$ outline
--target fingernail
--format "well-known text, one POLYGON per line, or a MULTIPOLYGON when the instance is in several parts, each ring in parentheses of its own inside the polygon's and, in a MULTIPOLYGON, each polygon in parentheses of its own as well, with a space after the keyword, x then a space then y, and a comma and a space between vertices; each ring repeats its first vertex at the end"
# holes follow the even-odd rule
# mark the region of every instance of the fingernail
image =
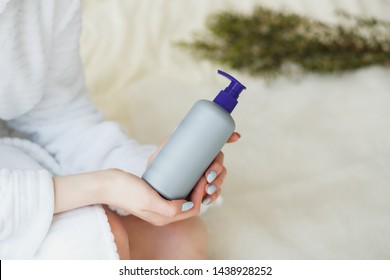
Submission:
POLYGON ((236 131, 238 138, 241 138, 241 134, 237 132, 236 131))
POLYGON ((212 184, 213 185, 209 185, 206 190, 206 193, 210 195, 214 193, 216 190, 216 185, 212 184))
POLYGON ((192 202, 186 202, 182 204, 182 209, 181 207, 182 212, 188 211, 189 210, 193 208, 194 207, 194 203, 192 202))
POLYGON ((211 170, 207 176, 206 178, 208 182, 209 183, 210 183, 216 178, 217 174, 215 170, 211 170))
POLYGON ((207 205, 211 202, 211 198, 209 197, 205 197, 207 198, 203 199, 202 203, 203 205, 207 205))

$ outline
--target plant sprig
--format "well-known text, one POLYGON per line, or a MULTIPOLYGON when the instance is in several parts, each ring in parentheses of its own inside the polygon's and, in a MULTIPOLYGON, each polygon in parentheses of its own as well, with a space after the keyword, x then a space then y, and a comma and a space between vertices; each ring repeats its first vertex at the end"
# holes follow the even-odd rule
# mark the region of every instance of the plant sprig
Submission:
POLYGON ((390 66, 390 22, 376 19, 352 15, 342 11, 337 12, 340 22, 334 25, 328 24, 306 17, 292 13, 276 11, 262 7, 256 7, 251 14, 242 14, 230 11, 220 12, 209 16, 206 23, 206 32, 195 33, 192 42, 179 42, 179 46, 189 50, 198 58, 206 59, 225 66, 257 76, 270 77, 310 72, 319 73, 343 72, 373 65, 390 66))

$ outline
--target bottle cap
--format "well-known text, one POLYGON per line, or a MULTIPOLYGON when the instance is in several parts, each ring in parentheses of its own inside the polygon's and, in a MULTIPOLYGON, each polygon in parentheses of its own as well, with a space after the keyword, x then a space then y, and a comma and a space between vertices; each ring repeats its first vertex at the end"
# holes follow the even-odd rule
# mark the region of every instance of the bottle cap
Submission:
POLYGON ((240 94, 246 87, 233 77, 225 72, 218 70, 218 74, 224 76, 230 80, 231 82, 225 89, 220 91, 220 92, 215 98, 213 101, 214 102, 230 113, 231 113, 237 104, 238 102, 237 100, 240 94))

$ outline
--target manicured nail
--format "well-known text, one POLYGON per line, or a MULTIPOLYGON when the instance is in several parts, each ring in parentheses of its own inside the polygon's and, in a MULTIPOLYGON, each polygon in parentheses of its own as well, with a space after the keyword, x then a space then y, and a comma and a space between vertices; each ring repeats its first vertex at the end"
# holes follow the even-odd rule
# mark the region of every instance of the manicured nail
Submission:
POLYGON ((211 170, 207 176, 206 178, 208 182, 209 183, 210 183, 215 179, 217 175, 216 171, 212 170, 211 170))
POLYGON ((209 185, 206 190, 206 193, 210 195, 214 193, 216 190, 216 185, 214 184, 210 185, 209 185))
POLYGON ((182 212, 188 211, 189 210, 193 208, 194 207, 194 203, 192 202, 186 202, 182 204, 182 209, 181 207, 182 212))
POLYGON ((205 197, 207 198, 203 199, 202 203, 203 205, 207 205, 211 202, 211 198, 209 197, 205 197))

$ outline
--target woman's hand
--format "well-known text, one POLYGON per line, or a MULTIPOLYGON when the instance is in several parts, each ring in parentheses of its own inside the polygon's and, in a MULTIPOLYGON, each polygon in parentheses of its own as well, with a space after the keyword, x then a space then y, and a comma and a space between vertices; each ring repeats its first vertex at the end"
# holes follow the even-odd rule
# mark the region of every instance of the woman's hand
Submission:
MULTIPOLYGON (((217 199, 221 192, 221 186, 227 174, 227 169, 223 166, 224 156, 223 152, 219 152, 218 154, 205 173, 200 179, 195 186, 190 196, 190 200, 194 203, 196 209, 200 208, 200 204, 208 205, 212 203, 217 199)), ((160 151, 167 141, 166 139, 151 156, 148 161, 148 165, 153 161, 156 156, 160 151)), ((232 143, 237 141, 241 137, 239 133, 234 132, 228 140, 227 143, 232 143)))
MULTIPOLYGON (((151 187, 142 179, 130 173, 117 169, 112 169, 87 173, 65 176, 54 177, 55 201, 55 213, 58 213, 88 205, 99 204, 108 204, 122 209, 154 225, 164 225, 198 215, 201 203, 205 204, 209 204, 215 201, 220 193, 222 184, 227 172, 223 164, 223 153, 220 152, 196 185, 190 196, 191 201, 182 200, 167 200, 163 198, 151 187)), ((233 133, 228 142, 236 142, 240 137, 238 133, 233 133)), ((152 161, 156 155, 162 146, 161 146, 151 158, 152 161)))
POLYGON ((194 208, 194 203, 183 200, 167 200, 163 198, 143 180, 135 175, 118 169, 109 169, 105 170, 74 175, 54 177, 55 201, 55 213, 58 213, 89 205, 98 204, 108 204, 122 209, 154 225, 165 225, 175 221, 186 219, 197 215, 199 211, 199 206, 194 208))
POLYGON ((189 218, 197 215, 200 210, 200 205, 194 205, 194 203, 183 199, 173 200, 168 200, 162 197, 150 186, 142 179, 130 173, 119 170, 111 170, 110 176, 112 176, 111 185, 107 189, 107 199, 106 204, 118 207, 154 225, 162 226, 173 222, 189 218))
MULTIPOLYGON (((224 159, 224 155, 222 151, 220 151, 214 160, 210 165, 204 174, 197 183, 193 190, 191 194, 191 201, 196 205, 201 203, 204 205, 208 205, 212 203, 217 199, 221 192, 221 187, 225 178, 227 174, 227 170, 223 164, 224 159)), ((227 142, 230 143, 236 142, 241 136, 235 132, 228 140, 227 142)))

